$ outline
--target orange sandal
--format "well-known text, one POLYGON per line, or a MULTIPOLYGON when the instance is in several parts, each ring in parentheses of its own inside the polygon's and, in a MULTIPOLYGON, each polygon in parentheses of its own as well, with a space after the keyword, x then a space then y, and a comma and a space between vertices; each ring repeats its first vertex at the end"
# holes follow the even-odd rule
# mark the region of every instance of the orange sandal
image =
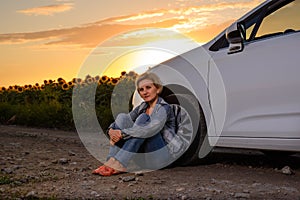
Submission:
POLYGON ((118 171, 110 167, 104 165, 102 166, 101 166, 95 170, 94 169, 93 174, 98 174, 104 176, 108 176, 115 175, 123 173, 124 172, 118 171))
POLYGON ((103 165, 93 171, 92 173, 95 174, 100 174, 101 171, 105 170, 106 167, 107 166, 103 165))
POLYGON ((110 167, 107 167, 106 165, 105 170, 100 171, 100 173, 99 174, 103 176, 108 176, 120 174, 123 172, 114 169, 110 167))

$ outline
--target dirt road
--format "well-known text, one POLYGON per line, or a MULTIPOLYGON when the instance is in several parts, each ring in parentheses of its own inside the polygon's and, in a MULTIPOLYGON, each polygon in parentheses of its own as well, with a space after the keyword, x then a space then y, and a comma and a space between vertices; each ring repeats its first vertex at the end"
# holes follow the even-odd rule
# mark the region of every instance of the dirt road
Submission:
POLYGON ((300 156, 296 155, 272 159, 257 152, 244 152, 240 154, 230 153, 214 153, 210 164, 194 166, 170 168, 141 174, 122 174, 110 177, 103 177, 91 174, 92 170, 102 164, 88 153, 75 132, 67 132, 55 130, 27 128, 12 126, 0 126, 0 150, 1 154, 0 163, 0 199, 37 199, 41 198, 48 199, 300 199, 300 156))

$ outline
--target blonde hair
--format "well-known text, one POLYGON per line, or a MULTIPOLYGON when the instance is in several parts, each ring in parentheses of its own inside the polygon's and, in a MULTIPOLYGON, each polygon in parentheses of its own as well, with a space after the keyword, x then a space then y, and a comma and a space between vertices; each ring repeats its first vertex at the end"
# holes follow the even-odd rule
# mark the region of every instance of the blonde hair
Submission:
POLYGON ((139 83, 143 80, 148 79, 146 80, 151 80, 156 88, 158 89, 159 93, 159 95, 162 91, 162 87, 163 89, 162 83, 159 77, 155 74, 151 72, 146 72, 144 73, 139 75, 136 80, 135 85, 138 92, 139 92, 138 87, 139 83))

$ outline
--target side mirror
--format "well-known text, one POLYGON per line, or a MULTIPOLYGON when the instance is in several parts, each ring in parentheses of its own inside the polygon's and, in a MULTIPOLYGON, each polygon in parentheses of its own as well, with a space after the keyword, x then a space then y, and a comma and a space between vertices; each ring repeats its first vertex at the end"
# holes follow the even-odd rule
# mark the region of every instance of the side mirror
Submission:
POLYGON ((244 47, 244 46, 245 30, 243 24, 234 23, 229 27, 227 28, 226 33, 226 39, 227 39, 229 43, 229 47, 228 54, 238 53, 239 52, 243 51, 244 47))

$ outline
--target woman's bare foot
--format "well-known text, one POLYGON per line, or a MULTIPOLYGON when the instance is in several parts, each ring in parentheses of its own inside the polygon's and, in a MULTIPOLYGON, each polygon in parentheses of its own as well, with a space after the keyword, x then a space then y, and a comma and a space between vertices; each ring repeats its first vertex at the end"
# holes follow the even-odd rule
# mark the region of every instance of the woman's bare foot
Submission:
POLYGON ((108 161, 104 163, 104 165, 112 168, 118 171, 122 172, 126 172, 126 168, 117 160, 115 158, 111 157, 108 161))

